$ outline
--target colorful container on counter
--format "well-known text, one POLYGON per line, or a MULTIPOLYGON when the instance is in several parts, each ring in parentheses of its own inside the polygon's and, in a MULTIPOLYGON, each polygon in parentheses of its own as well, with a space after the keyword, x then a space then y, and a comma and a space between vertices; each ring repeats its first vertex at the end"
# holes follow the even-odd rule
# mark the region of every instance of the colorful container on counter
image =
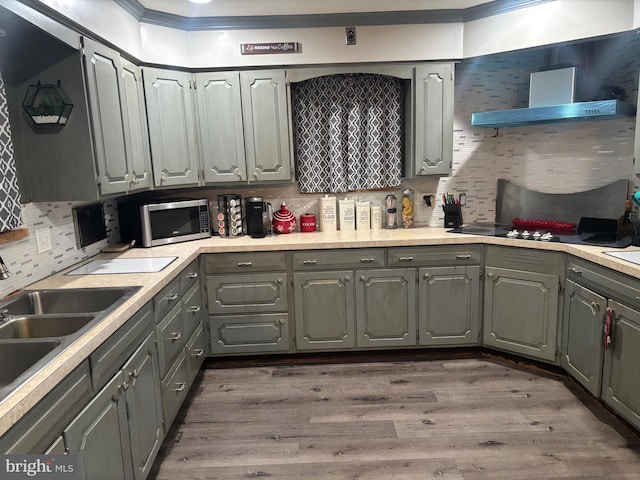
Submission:
POLYGON ((292 212, 288 208, 285 202, 282 202, 280 209, 274 213, 272 222, 275 233, 282 234, 290 233, 295 230, 296 224, 296 219, 292 212))
POLYGON ((301 232, 315 232, 316 228, 316 219, 314 214, 300 214, 300 228, 301 232))
POLYGON ((402 224, 403 228, 409 228, 413 227, 414 223, 414 191, 409 188, 402 191, 402 224))

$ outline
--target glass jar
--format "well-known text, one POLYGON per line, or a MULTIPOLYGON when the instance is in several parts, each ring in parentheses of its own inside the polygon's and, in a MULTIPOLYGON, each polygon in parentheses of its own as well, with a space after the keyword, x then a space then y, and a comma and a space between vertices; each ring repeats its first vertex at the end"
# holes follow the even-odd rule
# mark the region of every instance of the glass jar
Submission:
POLYGON ((402 191, 402 199, 401 214, 402 224, 403 228, 412 228, 414 224, 414 210, 415 202, 414 200, 415 194, 413 190, 409 188, 402 191))

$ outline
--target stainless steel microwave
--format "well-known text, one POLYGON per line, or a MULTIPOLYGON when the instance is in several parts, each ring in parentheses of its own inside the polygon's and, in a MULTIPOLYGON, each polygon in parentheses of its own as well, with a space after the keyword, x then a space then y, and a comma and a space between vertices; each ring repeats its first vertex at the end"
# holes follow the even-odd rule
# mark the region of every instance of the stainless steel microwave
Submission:
POLYGON ((198 200, 180 200, 152 203, 119 203, 118 207, 121 241, 127 243, 135 239, 138 246, 150 247, 211 237, 209 206, 208 201, 204 199, 198 200))

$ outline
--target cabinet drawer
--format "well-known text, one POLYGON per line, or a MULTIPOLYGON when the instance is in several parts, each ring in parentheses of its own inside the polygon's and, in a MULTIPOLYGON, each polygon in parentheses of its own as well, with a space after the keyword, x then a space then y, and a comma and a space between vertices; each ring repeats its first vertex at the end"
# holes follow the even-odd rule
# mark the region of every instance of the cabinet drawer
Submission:
POLYGON ((161 379, 165 375, 173 361, 183 349, 185 344, 184 331, 184 323, 181 305, 179 304, 156 326, 161 379))
POLYGON ((393 248, 387 250, 387 261, 389 267, 408 266, 418 265, 423 266, 444 266, 467 265, 475 265, 480 264, 481 258, 481 246, 469 246, 441 247, 434 246, 435 247, 393 248))
POLYGON ((229 272, 233 273, 244 272, 277 271, 282 271, 286 269, 284 252, 263 252, 261 253, 249 252, 243 253, 230 253, 211 255, 206 255, 204 258, 206 273, 216 273, 229 272))
POLYGON ((565 273, 564 270, 565 261, 564 256, 561 252, 553 252, 516 247, 496 246, 491 245, 487 247, 485 255, 485 265, 490 266, 546 274, 554 274, 559 276, 563 281, 565 273))
POLYGON ((197 374, 205 358, 205 339, 203 326, 201 322, 197 327, 191 338, 187 342, 185 349, 187 364, 189 386, 191 385, 197 374))
POLYGON ((384 249, 335 249, 337 250, 323 251, 314 250, 293 252, 293 270, 313 270, 337 268, 354 268, 377 267, 384 267, 385 263, 385 253, 384 249))
POLYGON ((285 272, 274 274, 225 275, 207 276, 208 309, 210 314, 280 312, 288 310, 287 296, 287 276, 285 272))
POLYGON ((201 321, 203 317, 203 301, 201 293, 202 293, 201 289, 199 285, 194 285, 190 291, 182 298, 182 307, 184 319, 184 329, 185 337, 188 339, 196 327, 201 321))
POLYGON ((245 353, 268 352, 285 352, 289 350, 289 335, 288 314, 277 314, 236 315, 232 316, 210 316, 211 348, 213 353, 245 353))
POLYGON ((187 267, 183 270, 179 276, 180 292, 183 295, 195 284, 199 281, 199 261, 196 259, 187 267))
POLYGON ((122 366, 125 360, 129 357, 152 330, 154 324, 152 308, 149 302, 91 354, 89 358, 91 369, 91 379, 93 388, 96 392, 105 385, 122 366))
POLYGON ((590 287, 607 296, 629 302, 631 307, 640 308, 640 281, 609 269, 583 260, 570 257, 567 266, 567 278, 573 279, 578 283, 590 287))
POLYGON ((177 360, 171 367, 166 377, 161 383, 164 416, 165 428, 165 432, 168 431, 180 408, 185 399, 188 392, 188 373, 186 357, 183 352, 177 360))
POLYGON ((43 399, 25 414, 16 425, 3 435, 0 441, 0 453, 5 454, 41 454, 51 447, 63 430, 69 423, 84 407, 91 398, 92 392, 90 370, 88 362, 84 362, 61 382, 43 399))
POLYGON ((155 318, 156 323, 163 319, 167 313, 176 305, 180 303, 180 286, 179 277, 176 277, 156 295, 153 299, 155 318))

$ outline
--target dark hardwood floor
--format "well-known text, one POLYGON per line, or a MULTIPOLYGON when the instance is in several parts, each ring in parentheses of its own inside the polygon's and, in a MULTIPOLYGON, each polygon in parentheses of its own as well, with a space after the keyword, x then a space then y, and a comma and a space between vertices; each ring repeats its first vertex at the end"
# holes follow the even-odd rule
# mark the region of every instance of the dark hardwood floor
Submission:
POLYGON ((208 479, 373 480, 454 479, 466 480, 535 479, 609 480, 640 479, 640 445, 637 434, 564 377, 526 369, 490 358, 355 363, 260 365, 204 369, 160 452, 149 478, 157 480, 208 479))

